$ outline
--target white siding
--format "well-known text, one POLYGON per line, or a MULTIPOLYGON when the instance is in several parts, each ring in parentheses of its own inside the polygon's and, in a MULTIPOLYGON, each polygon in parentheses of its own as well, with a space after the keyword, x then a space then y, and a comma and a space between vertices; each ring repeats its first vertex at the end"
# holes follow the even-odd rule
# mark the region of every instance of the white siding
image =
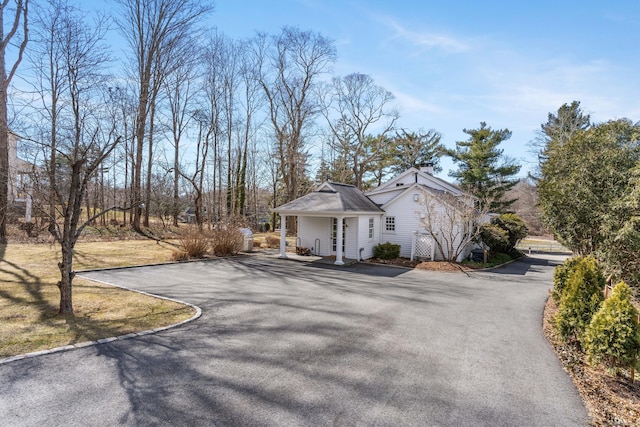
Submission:
POLYGON ((368 259, 373 257, 373 247, 380 243, 380 239, 381 215, 363 215, 359 217, 359 244, 358 253, 360 248, 364 248, 361 253, 362 259, 368 259), (374 222, 374 235, 372 239, 369 239, 369 218, 373 218, 374 222))
POLYGON ((423 229, 419 221, 419 217, 420 203, 413 200, 413 193, 406 193, 396 200, 385 209, 386 213, 382 220, 380 230, 381 230, 380 243, 390 242, 401 246, 401 257, 410 257, 413 234, 415 231, 423 229), (395 232, 387 232, 385 229, 385 216, 395 216, 395 232))
MULTIPOLYGON (((437 218, 432 222, 434 230, 436 234, 436 240, 440 242, 442 249, 440 249, 436 243, 434 255, 435 260, 440 260, 448 258, 451 247, 454 251, 461 247, 462 238, 464 237, 464 224, 459 223, 454 225, 452 230, 450 230, 451 224, 451 220, 445 219, 447 210, 443 204, 434 199, 437 204, 434 210, 437 216, 437 218), (453 245, 448 241, 452 239, 454 240, 453 245)), ((463 250, 457 260, 458 262, 468 255, 470 248, 463 248, 463 250)))
POLYGON ((345 250, 344 257, 352 259, 358 259, 358 231, 358 226, 359 222, 357 217, 353 217, 351 218, 345 218, 344 221, 346 225, 345 234, 345 250))
POLYGON ((377 194, 373 196, 369 195, 369 198, 377 204, 380 205, 386 204, 399 195, 402 191, 406 189, 406 187, 401 187, 396 190, 392 191, 387 191, 380 194, 377 194))
MULTIPOLYGON (((381 243, 390 242, 401 246, 401 257, 411 257, 411 246, 413 243, 413 235, 415 231, 425 231, 425 224, 421 221, 420 216, 425 213, 423 204, 424 200, 418 189, 414 191, 407 191, 388 205, 384 206, 386 213, 381 220, 381 224, 379 229, 381 233, 379 241, 381 243), (386 232, 385 219, 388 215, 395 217, 395 232, 386 232), (418 201, 414 201, 414 194, 419 194, 418 201)), ((436 209, 439 218, 434 222, 434 226, 437 240, 443 245, 444 255, 436 245, 434 255, 434 259, 439 260, 448 257, 449 245, 443 241, 442 218, 445 211, 444 206, 439 204, 436 209)), ((459 261, 469 254, 466 247, 458 260, 459 261)), ((460 238, 458 236, 453 248, 460 246, 460 238)), ((378 203, 378 195, 372 195, 371 199, 378 203)), ((452 233, 446 233, 448 237, 452 233)), ((462 223, 459 227, 463 227, 462 223)))
POLYGON ((331 218, 323 217, 312 217, 300 216, 298 219, 298 236, 302 247, 310 248, 313 254, 323 256, 329 256, 331 253, 331 218), (316 239, 319 239, 319 253, 315 254, 317 247, 316 239))
MULTIPOLYGON (((331 238, 333 217, 315 217, 299 216, 298 238, 302 247, 310 248, 315 255, 324 256, 335 255, 335 251, 332 251, 332 245, 331 238), (317 246, 316 239, 319 239, 319 253, 315 253, 317 246)), ((358 259, 361 247, 364 248, 363 255, 364 259, 372 257, 372 247, 379 242, 376 235, 371 242, 368 238, 368 218, 372 215, 365 215, 367 216, 343 218, 346 225, 344 236, 345 240, 345 250, 343 255, 345 258, 358 259)), ((380 216, 376 216, 375 226, 379 227, 380 216)), ((376 227, 376 234, 379 232, 376 227)))

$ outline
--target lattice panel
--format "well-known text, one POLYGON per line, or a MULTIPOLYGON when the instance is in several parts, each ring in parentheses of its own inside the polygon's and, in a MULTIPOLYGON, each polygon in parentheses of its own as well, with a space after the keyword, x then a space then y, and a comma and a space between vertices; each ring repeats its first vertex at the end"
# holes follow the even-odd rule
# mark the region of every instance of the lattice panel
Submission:
POLYGON ((433 241, 431 236, 427 234, 416 234, 415 239, 414 258, 427 258, 432 259, 433 241))

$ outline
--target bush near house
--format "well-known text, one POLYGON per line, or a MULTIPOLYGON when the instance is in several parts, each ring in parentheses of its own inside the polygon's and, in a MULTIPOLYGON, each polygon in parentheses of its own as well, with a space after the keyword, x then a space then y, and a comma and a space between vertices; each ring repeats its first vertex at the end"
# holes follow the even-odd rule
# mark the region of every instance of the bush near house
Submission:
POLYGON ((184 261, 190 259, 194 259, 203 258, 208 253, 209 247, 209 240, 203 233, 196 229, 191 229, 179 238, 177 243, 178 249, 173 251, 172 258, 176 261, 184 261))
POLYGON ((491 255, 508 252, 509 239, 508 232, 497 225, 492 223, 482 225, 481 228, 480 235, 482 242, 490 248, 491 255))
POLYGON ((224 227, 213 230, 209 238, 211 253, 216 256, 225 256, 234 255, 241 250, 244 236, 238 227, 224 227))
POLYGON ((583 345, 584 332, 602 303, 603 297, 602 291, 606 283, 602 272, 595 259, 589 256, 582 259, 575 265, 574 271, 570 273, 566 283, 566 287, 563 292, 555 319, 555 325, 558 333, 563 341, 576 341, 583 345))
POLYGON ((480 237, 483 243, 489 246, 492 255, 503 253, 511 255, 516 255, 516 246, 520 240, 527 236, 528 230, 521 218, 515 214, 507 213, 509 214, 503 214, 493 219, 491 223, 482 225, 480 229, 480 237))
POLYGON ((508 244, 507 248, 509 253, 515 250, 515 248, 519 241, 525 238, 528 234, 528 229, 522 219, 518 215, 511 213, 507 213, 499 216, 493 220, 493 223, 507 232, 508 238, 508 244))
POLYGON ((603 302, 601 307, 594 315, 585 332, 584 346, 589 362, 593 364, 602 363, 610 369, 635 367, 637 354, 640 349, 639 330, 637 319, 638 312, 632 303, 632 292, 626 283, 620 282, 614 288, 611 296, 603 302))
POLYGON ((389 242, 384 243, 376 245, 373 249, 374 258, 382 259, 386 260, 399 258, 401 246, 397 244, 393 244, 389 242))

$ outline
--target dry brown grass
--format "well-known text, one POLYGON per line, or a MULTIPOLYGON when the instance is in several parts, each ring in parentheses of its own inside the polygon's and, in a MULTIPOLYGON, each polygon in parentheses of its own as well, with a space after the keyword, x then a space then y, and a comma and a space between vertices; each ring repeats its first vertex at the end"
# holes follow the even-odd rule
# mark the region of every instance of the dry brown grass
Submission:
MULTIPOLYGON (((101 284, 78 278, 74 279, 74 300, 75 318, 58 315, 59 293, 56 285, 59 273, 57 267, 58 248, 48 244, 10 244, 0 247, 0 357, 4 357, 156 328, 186 320, 194 314, 193 309, 184 305, 101 284)), ((138 240, 127 241, 79 243, 76 248, 75 270, 160 263, 170 259, 173 247, 169 244, 138 240)))

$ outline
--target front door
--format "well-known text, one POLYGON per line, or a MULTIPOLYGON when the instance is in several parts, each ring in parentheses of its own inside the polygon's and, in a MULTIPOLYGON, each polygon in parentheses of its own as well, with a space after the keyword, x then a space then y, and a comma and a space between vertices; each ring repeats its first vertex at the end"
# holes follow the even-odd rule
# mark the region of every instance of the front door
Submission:
MULTIPOLYGON (((332 248, 332 254, 336 255, 337 248, 336 243, 337 245, 337 230, 338 218, 332 218, 332 232, 331 236, 332 248)), ((345 246, 346 226, 346 222, 347 221, 343 220, 342 241, 342 253, 345 254, 345 246)))

